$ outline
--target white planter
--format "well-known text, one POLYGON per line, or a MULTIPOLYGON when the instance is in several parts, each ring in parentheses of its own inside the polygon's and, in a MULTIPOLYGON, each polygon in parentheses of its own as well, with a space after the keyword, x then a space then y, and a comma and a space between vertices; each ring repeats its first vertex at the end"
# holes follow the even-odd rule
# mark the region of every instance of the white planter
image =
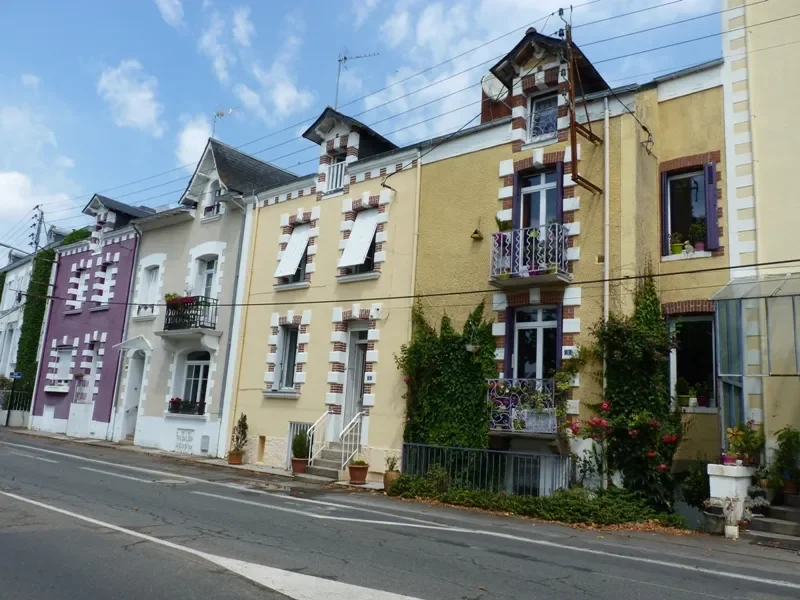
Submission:
POLYGON ((750 484, 755 468, 729 465, 709 464, 706 469, 709 476, 710 492, 710 497, 720 502, 730 499, 735 503, 735 516, 737 522, 742 519, 744 508, 744 501, 747 497, 747 489, 750 484))
POLYGON ((726 538, 736 540, 739 536, 739 529, 738 525, 725 525, 724 533, 726 538))

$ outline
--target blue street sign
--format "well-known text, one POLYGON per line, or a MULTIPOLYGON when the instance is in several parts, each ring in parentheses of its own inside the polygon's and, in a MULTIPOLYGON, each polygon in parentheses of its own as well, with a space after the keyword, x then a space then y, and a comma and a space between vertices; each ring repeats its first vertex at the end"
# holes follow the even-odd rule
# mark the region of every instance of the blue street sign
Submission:
POLYGON ((12 379, 20 379, 23 377, 23 373, 21 372, 14 371, 9 374, 9 377, 12 379))

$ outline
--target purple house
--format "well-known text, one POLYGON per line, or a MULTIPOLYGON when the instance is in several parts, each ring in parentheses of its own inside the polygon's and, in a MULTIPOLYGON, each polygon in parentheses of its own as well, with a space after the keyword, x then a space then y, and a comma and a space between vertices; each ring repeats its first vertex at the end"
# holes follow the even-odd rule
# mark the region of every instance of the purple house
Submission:
POLYGON ((90 239, 58 248, 51 276, 51 299, 48 304, 33 402, 31 428, 40 430, 67 434, 74 437, 103 439, 110 437, 112 408, 119 365, 119 350, 114 347, 125 339, 132 274, 136 259, 139 237, 130 221, 153 213, 152 209, 127 205, 96 194, 82 211, 94 218, 95 224, 90 239))

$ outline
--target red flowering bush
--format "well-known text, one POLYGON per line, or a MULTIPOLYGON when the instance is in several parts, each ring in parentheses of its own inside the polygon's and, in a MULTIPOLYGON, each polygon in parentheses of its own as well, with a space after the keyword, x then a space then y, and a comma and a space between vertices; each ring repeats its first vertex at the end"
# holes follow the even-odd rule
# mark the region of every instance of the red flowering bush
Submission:
POLYGON ((647 455, 648 458, 653 458, 657 457, 658 453, 656 451, 650 450, 652 451, 648 451, 646 455, 647 455))
POLYGON ((611 403, 606 401, 603 401, 600 406, 600 410, 604 412, 607 412, 611 410, 611 403))

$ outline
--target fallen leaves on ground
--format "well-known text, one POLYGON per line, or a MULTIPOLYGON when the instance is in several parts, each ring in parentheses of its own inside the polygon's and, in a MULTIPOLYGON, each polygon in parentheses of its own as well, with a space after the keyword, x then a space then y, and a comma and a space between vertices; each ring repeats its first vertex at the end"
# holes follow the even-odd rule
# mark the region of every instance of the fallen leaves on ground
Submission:
POLYGON ((655 520, 649 520, 636 523, 628 523, 613 525, 605 525, 601 526, 597 525, 579 523, 569 525, 574 528, 579 529, 598 531, 623 532, 646 532, 663 533, 671 535, 682 536, 694 535, 699 532, 687 529, 680 529, 673 527, 666 527, 655 520))

